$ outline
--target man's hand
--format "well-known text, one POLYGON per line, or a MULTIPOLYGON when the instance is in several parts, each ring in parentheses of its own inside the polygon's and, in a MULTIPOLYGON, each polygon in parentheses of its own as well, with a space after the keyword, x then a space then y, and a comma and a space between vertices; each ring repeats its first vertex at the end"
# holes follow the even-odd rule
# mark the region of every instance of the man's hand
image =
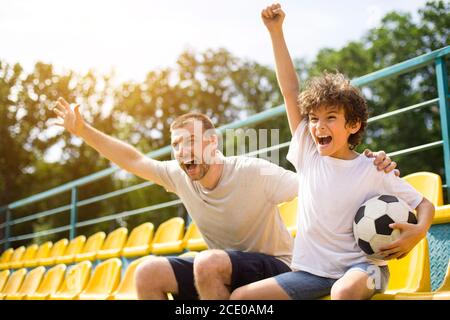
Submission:
POLYGON ((74 110, 72 110, 68 102, 60 96, 57 101, 56 106, 52 109, 58 117, 59 122, 55 123, 55 125, 61 126, 67 129, 71 133, 80 136, 85 126, 84 120, 79 112, 79 105, 75 106, 74 110))
POLYGON ((273 5, 266 7, 263 11, 262 9, 261 16, 263 21, 269 32, 280 31, 281 31, 284 18, 285 18, 285 14, 281 8, 281 4, 271 4, 273 5))
POLYGON ((396 176, 400 176, 400 172, 398 169, 394 169, 397 167, 397 163, 393 161, 389 158, 384 151, 373 152, 369 149, 365 149, 364 151, 364 155, 369 158, 375 158, 374 163, 379 171, 383 171, 386 173, 390 173, 393 169, 396 176))

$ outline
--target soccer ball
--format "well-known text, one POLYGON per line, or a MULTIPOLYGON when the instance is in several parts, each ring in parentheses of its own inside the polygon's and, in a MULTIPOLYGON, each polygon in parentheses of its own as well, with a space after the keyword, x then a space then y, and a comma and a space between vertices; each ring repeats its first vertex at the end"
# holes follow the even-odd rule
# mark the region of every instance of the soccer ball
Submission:
POLYGON ((389 224, 396 222, 405 222, 417 224, 416 216, 410 211, 406 203, 397 197, 390 195, 381 195, 370 199, 363 204, 358 210, 355 216, 353 224, 353 230, 356 241, 360 248, 373 259, 384 259, 379 253, 381 247, 387 245, 399 238, 400 232, 398 229, 390 229, 389 224))

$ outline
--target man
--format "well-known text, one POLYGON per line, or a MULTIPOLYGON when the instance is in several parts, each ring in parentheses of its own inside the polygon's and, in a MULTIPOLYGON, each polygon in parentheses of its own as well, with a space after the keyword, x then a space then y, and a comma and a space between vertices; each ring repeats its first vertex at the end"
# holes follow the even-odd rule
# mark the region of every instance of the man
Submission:
MULTIPOLYGON (((277 209, 279 203, 294 199, 298 191, 296 174, 265 160, 241 156, 225 157, 218 149, 218 138, 211 120, 203 114, 191 113, 180 116, 171 125, 171 143, 176 160, 158 161, 147 157, 131 146, 99 131, 86 123, 79 112, 79 104, 73 110, 64 99, 59 98, 54 110, 60 120, 58 124, 81 138, 105 157, 123 169, 162 186, 168 191, 178 195, 202 234, 209 248, 193 258, 161 257, 152 256, 138 266, 136 273, 136 286, 139 299, 166 299, 166 293, 170 292, 178 299, 228 299, 233 290, 244 285, 289 271, 293 240, 283 223, 277 209)), ((390 172, 397 166, 383 152, 379 152, 374 163, 381 171, 390 172)))

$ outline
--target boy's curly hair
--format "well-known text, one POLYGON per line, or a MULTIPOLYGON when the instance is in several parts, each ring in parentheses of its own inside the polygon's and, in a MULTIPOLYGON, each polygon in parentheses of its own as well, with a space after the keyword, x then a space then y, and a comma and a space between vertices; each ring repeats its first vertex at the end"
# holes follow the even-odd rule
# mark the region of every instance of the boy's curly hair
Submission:
POLYGON ((343 108, 347 125, 354 125, 359 122, 362 125, 357 133, 349 135, 348 142, 352 150, 361 142, 364 131, 367 126, 368 112, 367 103, 359 89, 351 85, 349 80, 342 74, 338 72, 334 73, 325 72, 321 75, 313 78, 308 82, 306 89, 301 92, 298 97, 298 105, 302 114, 307 117, 310 112, 314 111, 323 106, 328 107, 334 107, 343 108))

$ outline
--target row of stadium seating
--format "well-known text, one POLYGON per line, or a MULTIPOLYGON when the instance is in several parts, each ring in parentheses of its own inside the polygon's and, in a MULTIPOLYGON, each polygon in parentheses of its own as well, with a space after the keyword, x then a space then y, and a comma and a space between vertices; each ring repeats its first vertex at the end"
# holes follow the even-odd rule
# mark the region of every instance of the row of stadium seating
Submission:
POLYGON ((83 235, 75 238, 69 242, 67 239, 62 239, 53 244, 47 241, 41 245, 33 244, 25 248, 24 246, 4 251, 0 258, 0 270, 6 269, 31 268, 38 266, 49 266, 60 263, 69 264, 84 261, 104 260, 116 257, 133 258, 150 254, 158 255, 177 254, 184 250, 199 251, 206 249, 207 247, 195 224, 191 223, 186 232, 184 232, 184 220, 177 217, 162 223, 153 237, 154 227, 152 223, 144 223, 133 229, 128 238, 128 230, 122 227, 115 230, 106 236, 105 232, 98 232, 87 238, 83 235))
MULTIPOLYGON (((127 228, 120 228, 112 232, 106 237, 105 232, 98 232, 87 239, 82 235, 69 242, 67 239, 60 240, 53 245, 47 242, 40 246, 34 245, 4 251, 0 258, 0 267, 5 270, 0 272, 0 299, 11 299, 15 298, 40 299, 136 299, 133 280, 136 267, 148 254, 163 255, 176 255, 184 251, 189 251, 184 254, 193 254, 207 248, 205 243, 195 224, 191 223, 184 234, 184 221, 180 218, 172 218, 160 225, 153 237, 153 224, 145 223, 133 229, 129 237, 127 228), (58 264, 46 272, 46 267, 58 264), (134 261, 129 264, 129 260, 142 257, 134 261), (99 263, 91 275, 91 269, 99 263), (28 272, 26 268, 34 268, 28 272), (121 273, 125 274, 121 281, 121 273)), ((425 237, 405 258, 388 262, 391 276, 387 291, 381 295, 376 295, 373 299, 416 299, 450 299, 450 270, 447 269, 447 273, 439 288, 431 293, 430 278, 430 260, 428 242, 425 237)), ((443 205, 442 184, 439 176, 432 173, 422 172, 407 176, 404 178, 436 205, 434 225, 450 224, 450 205, 443 205)), ((293 237, 296 231, 296 217, 297 199, 279 205, 281 215, 293 237)), ((445 244, 450 246, 450 236, 446 236, 445 244)), ((450 268, 450 263, 448 255, 446 258, 450 268)))

